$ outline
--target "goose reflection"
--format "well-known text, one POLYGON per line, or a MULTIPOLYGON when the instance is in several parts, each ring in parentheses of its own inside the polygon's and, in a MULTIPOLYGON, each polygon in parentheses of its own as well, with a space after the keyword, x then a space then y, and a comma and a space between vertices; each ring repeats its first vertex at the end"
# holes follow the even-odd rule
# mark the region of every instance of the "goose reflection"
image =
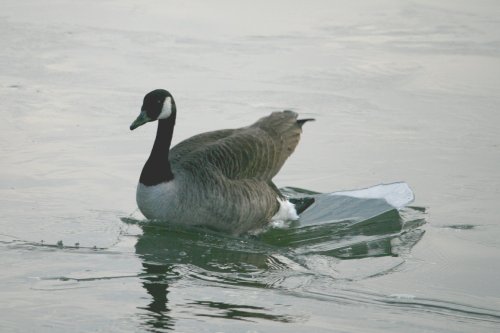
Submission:
MULTIPOLYGON (((151 297, 150 303, 141 309, 148 311, 144 314, 143 323, 151 331, 174 328, 175 319, 170 315, 169 299, 170 285, 179 279, 190 277, 198 279, 216 279, 223 283, 238 284, 247 279, 250 284, 256 287, 265 287, 257 280, 252 282, 251 277, 267 270, 276 263, 272 256, 273 251, 265 244, 259 244, 253 239, 235 238, 203 230, 148 225, 143 227, 143 233, 139 238, 135 247, 136 253, 142 259, 143 273, 141 278, 143 287, 151 297)), ((269 314, 265 316, 249 308, 244 311, 237 310, 241 307, 245 309, 245 305, 230 305, 218 302, 208 304, 201 302, 196 303, 199 307, 218 308, 224 311, 228 317, 235 318, 239 316, 272 319, 273 315, 269 314)), ((276 316, 276 320, 284 321, 282 317, 276 316)))
POLYGON ((173 328, 173 318, 169 315, 170 311, 168 304, 168 296, 169 292, 168 287, 168 277, 171 273, 171 266, 151 263, 144 261, 142 265, 143 265, 144 276, 142 278, 142 284, 145 289, 152 298, 151 302, 146 307, 140 308, 147 311, 144 316, 144 324, 150 327, 150 331, 154 332, 160 329, 169 329, 173 328))

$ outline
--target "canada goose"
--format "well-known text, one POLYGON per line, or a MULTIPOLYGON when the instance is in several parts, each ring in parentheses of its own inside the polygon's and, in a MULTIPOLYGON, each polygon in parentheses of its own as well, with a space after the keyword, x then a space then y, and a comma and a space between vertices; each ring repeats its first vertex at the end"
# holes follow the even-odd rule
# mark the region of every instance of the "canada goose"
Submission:
POLYGON ((130 127, 132 130, 148 122, 158 120, 157 134, 151 153, 143 168, 137 189, 136 198, 139 209, 146 218, 161 220, 188 225, 200 225, 237 235, 263 226, 274 218, 281 219, 298 219, 297 214, 292 204, 285 199, 272 180, 299 142, 302 124, 312 119, 297 119, 297 113, 290 111, 275 112, 247 127, 221 130, 199 134, 181 142, 170 149, 177 111, 175 101, 167 90, 157 89, 145 95, 140 114, 130 127))

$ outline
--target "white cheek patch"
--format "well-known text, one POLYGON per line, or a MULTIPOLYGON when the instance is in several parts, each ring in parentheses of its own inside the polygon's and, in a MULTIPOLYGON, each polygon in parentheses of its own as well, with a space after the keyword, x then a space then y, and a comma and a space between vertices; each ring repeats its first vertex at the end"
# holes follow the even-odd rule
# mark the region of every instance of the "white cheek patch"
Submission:
POLYGON ((172 113, 172 104, 171 97, 166 97, 166 98, 163 104, 163 107, 159 116, 158 115, 158 119, 165 119, 169 117, 172 113))

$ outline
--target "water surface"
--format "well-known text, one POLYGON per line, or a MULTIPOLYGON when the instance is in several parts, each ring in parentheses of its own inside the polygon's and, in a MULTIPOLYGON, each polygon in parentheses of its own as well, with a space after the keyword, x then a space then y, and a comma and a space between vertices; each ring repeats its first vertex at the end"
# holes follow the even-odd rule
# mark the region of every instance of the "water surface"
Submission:
POLYGON ((6 1, 0 5, 0 97, 2 101, 0 131, 0 266, 0 330, 7 332, 145 332, 360 332, 497 332, 500 322, 499 258, 500 114, 496 111, 500 102, 500 6, 494 1, 361 1, 354 4, 319 0, 308 4, 282 1, 248 3, 185 1, 93 1, 80 4, 70 1, 6 1), (203 230, 144 224, 135 207, 135 188, 142 166, 150 150, 155 132, 152 124, 132 133, 127 128, 137 115, 144 94, 157 87, 171 90, 180 109, 173 143, 200 132, 247 125, 274 110, 291 109, 318 121, 306 124, 301 143, 274 181, 292 196, 315 195, 298 189, 326 193, 404 181, 412 187, 417 200, 401 211, 376 198, 339 197, 325 203, 336 213, 330 217, 323 208, 303 213, 302 223, 238 239, 203 230))

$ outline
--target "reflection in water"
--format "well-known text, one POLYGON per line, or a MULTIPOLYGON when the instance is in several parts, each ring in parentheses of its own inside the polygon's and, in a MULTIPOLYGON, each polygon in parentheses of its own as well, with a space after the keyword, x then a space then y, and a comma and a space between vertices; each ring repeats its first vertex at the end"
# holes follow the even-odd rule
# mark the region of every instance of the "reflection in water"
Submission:
MULTIPOLYGON (((143 232, 136 244, 136 252, 142 260, 144 271, 142 283, 152 300, 144 309, 148 311, 143 322, 152 332, 172 329, 174 323, 168 304, 169 284, 180 278, 192 278, 225 284, 263 288, 289 288, 285 282, 289 276, 306 279, 312 275, 325 275, 335 278, 345 278, 333 267, 325 271, 324 266, 318 271, 318 263, 326 259, 339 263, 343 260, 385 256, 404 257, 424 233, 418 227, 425 223, 421 209, 397 209, 382 198, 364 198, 316 193, 295 189, 287 189, 287 195, 295 200, 314 201, 301 215, 300 221, 283 228, 271 228, 257 235, 238 238, 202 229, 140 222, 143 232)), ((199 299, 186 305, 197 316, 256 321, 265 320, 284 322, 294 321, 291 316, 276 314, 272 310, 246 304, 230 304, 199 299)), ((400 259, 394 263, 394 267, 384 267, 362 274, 367 262, 359 261, 358 279, 388 273, 402 263, 400 259)))
MULTIPOLYGON (((136 252, 142 260, 145 275, 142 283, 152 300, 146 308, 149 312, 144 323, 151 332, 157 332, 174 327, 174 320, 169 314, 170 310, 168 305, 169 283, 175 280, 179 276, 175 268, 188 267, 186 274, 202 279, 218 280, 228 283, 243 283, 237 279, 240 273, 243 279, 244 273, 255 273, 266 269, 268 254, 266 254, 267 247, 259 248, 255 246, 254 240, 246 239, 239 239, 202 230, 188 229, 151 225, 143 227, 143 233, 136 244, 136 252)), ((260 312, 264 309, 255 309, 239 305, 230 305, 219 303, 208 303, 204 301, 196 301, 191 306, 199 311, 198 316, 224 316, 231 319, 256 318, 284 321, 287 319, 260 312), (222 310, 217 314, 208 313, 201 308, 206 308, 222 310)))
POLYGON ((285 316, 269 314, 270 310, 262 307, 245 305, 229 304, 220 302, 202 301, 195 301, 192 305, 211 308, 209 309, 215 309, 219 312, 216 314, 207 313, 209 314, 196 314, 199 316, 203 316, 215 318, 219 318, 250 321, 253 319, 264 319, 287 323, 295 321, 291 316, 285 316))
POLYGON ((172 266, 166 265, 160 265, 149 263, 145 260, 143 263, 144 272, 147 274, 141 279, 143 280, 142 284, 152 298, 151 302, 143 309, 148 311, 144 319, 144 323, 150 328, 150 331, 155 332, 159 330, 165 330, 173 327, 173 321, 169 314, 170 311, 167 305, 168 303, 168 281, 167 276, 172 266))

